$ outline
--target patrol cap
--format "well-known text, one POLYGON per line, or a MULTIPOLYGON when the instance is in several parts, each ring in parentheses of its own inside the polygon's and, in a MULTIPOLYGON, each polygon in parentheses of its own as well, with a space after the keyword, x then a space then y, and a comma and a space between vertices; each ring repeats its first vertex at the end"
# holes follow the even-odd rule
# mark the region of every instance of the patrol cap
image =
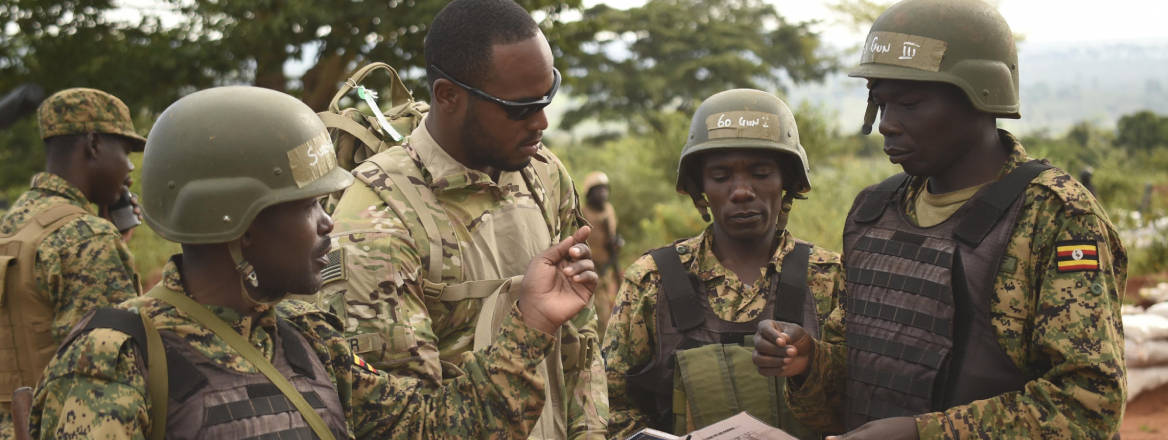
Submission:
POLYGON ((55 136, 83 134, 91 132, 118 135, 132 139, 134 151, 143 151, 146 139, 135 132, 129 109, 123 101, 107 92, 90 88, 70 88, 55 93, 43 101, 37 109, 38 122, 42 140, 55 136))
POLYGON ((594 187, 599 186, 609 186, 609 178, 603 171, 593 171, 586 176, 582 185, 584 194, 586 193, 594 187))

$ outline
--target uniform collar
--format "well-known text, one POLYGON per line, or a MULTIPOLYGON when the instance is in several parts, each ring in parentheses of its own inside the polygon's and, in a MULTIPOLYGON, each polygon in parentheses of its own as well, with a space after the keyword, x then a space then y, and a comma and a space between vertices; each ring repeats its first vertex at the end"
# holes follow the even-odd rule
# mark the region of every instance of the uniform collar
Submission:
MULTIPOLYGON (((699 236, 680 242, 676 246, 683 265, 685 265, 703 281, 708 281, 725 277, 729 270, 718 260, 713 250, 713 234, 711 225, 704 230, 699 236)), ((794 248, 795 242, 785 229, 776 233, 780 241, 766 268, 767 272, 777 270, 781 265, 782 258, 794 248)))
POLYGON ((32 177, 30 185, 32 189, 43 191, 66 198, 73 204, 86 209, 88 212, 90 202, 79 188, 74 186, 61 176, 48 172, 39 172, 32 177))
MULTIPOLYGON (((440 191, 471 187, 495 187, 510 182, 523 181, 519 171, 501 171, 498 185, 485 173, 467 167, 450 156, 434 138, 428 129, 426 122, 428 114, 411 133, 408 140, 409 146, 416 152, 424 167, 431 177, 430 186, 433 190, 440 191)), ((538 152, 533 160, 547 161, 538 152)))

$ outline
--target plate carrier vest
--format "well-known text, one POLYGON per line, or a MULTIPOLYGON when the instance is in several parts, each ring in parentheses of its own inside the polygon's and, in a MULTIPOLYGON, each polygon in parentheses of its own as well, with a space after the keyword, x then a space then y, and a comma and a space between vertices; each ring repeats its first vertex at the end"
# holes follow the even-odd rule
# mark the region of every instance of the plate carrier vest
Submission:
POLYGON ((1018 390, 1029 380, 1000 347, 990 318, 994 279, 1025 200, 1021 196, 1032 179, 1051 167, 1040 161, 1029 161, 994 183, 985 186, 943 223, 927 228, 918 227, 908 219, 901 203, 909 176, 900 173, 860 193, 845 224, 844 245, 847 296, 844 301, 848 355, 847 395, 844 416, 845 429, 854 429, 870 420, 927 413, 1018 390))

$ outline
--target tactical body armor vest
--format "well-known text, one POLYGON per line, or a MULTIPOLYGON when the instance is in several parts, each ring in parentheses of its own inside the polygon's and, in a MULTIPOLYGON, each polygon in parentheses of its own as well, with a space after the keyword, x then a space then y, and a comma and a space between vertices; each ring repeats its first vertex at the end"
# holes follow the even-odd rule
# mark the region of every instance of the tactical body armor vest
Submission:
POLYGON ((1030 181, 1050 166, 1036 160, 1021 165, 998 181, 985 186, 947 220, 929 228, 916 227, 906 216, 902 202, 908 177, 902 173, 860 193, 845 225, 844 242, 847 294, 845 302, 848 356, 847 402, 844 418, 846 428, 850 430, 874 419, 932 412, 1021 389, 1028 380, 1001 348, 991 321, 993 282, 1025 200, 1021 197, 1030 181))
MULTIPOLYGON (((474 328, 474 349, 479 350, 489 346, 517 298, 500 288, 504 283, 518 279, 466 280, 459 266, 443 264, 445 260, 461 261, 463 257, 458 236, 473 236, 465 227, 449 217, 429 187, 433 177, 426 172, 420 157, 407 138, 402 145, 373 156, 353 169, 354 176, 381 194, 392 191, 401 193, 408 203, 384 195, 380 197, 401 219, 415 219, 423 228, 410 228, 409 233, 416 244, 423 268, 422 289, 426 303, 431 309, 459 307, 467 300, 481 300, 474 328)), ((552 351, 538 367, 539 374, 547 381, 545 407, 529 438, 534 439, 551 439, 566 438, 568 428, 565 410, 567 403, 565 376, 570 372, 589 368, 590 351, 586 341, 561 342, 563 338, 557 338, 552 351)), ((545 167, 532 164, 519 171, 542 215, 544 225, 521 225, 530 237, 544 247, 552 245, 559 201, 550 199, 554 193, 547 190, 545 182, 549 181, 545 167)), ((356 347, 381 344, 360 339, 378 335, 360 335, 349 340, 356 347)))
POLYGON ((677 433, 703 427, 743 411, 801 438, 823 438, 815 432, 797 423, 785 404, 783 379, 759 375, 752 361, 753 337, 760 319, 768 318, 800 324, 814 337, 819 337, 819 327, 813 299, 806 283, 811 245, 801 242, 784 258, 780 272, 771 275, 766 305, 758 317, 746 322, 730 322, 718 318, 710 308, 706 292, 697 277, 683 267, 675 246, 670 246, 651 251, 661 277, 661 287, 656 309, 657 344, 652 359, 627 376, 628 393, 633 402, 652 420, 652 428, 677 433), (693 420, 686 420, 687 412, 693 420))
MULTIPOLYGON (((78 335, 95 328, 110 328, 130 335, 142 359, 165 362, 168 381, 165 399, 160 399, 154 394, 160 390, 148 389, 151 401, 166 401, 165 438, 172 439, 307 439, 317 437, 288 398, 262 373, 242 373, 223 367, 196 350, 180 337, 168 331, 159 331, 165 350, 165 359, 147 352, 146 331, 138 314, 120 309, 104 308, 98 310, 62 344, 62 350, 78 335)), ((339 396, 323 364, 300 332, 284 319, 277 319, 277 333, 273 337, 274 354, 271 364, 289 381, 326 423, 336 439, 349 438, 347 424, 339 396)))
POLYGON ((62 204, 45 209, 33 217, 11 235, 0 235, 0 411, 9 412, 13 391, 20 386, 36 386, 57 345, 51 334, 53 310, 46 294, 37 291, 35 269, 37 248, 43 240, 72 220, 87 214, 87 210, 74 205, 62 204))

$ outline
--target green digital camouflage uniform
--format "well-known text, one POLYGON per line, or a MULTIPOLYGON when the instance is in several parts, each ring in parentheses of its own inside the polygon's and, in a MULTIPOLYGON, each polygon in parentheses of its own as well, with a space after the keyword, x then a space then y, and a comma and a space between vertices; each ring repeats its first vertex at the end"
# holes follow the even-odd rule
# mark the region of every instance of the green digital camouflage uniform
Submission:
MULTIPOLYGON (((229 308, 204 305, 245 337, 269 359, 274 355, 272 335, 279 315, 301 332, 324 365, 340 395, 351 438, 389 439, 480 438, 516 438, 532 427, 543 403, 542 383, 537 379, 535 367, 555 341, 551 336, 525 326, 516 307, 512 310, 493 346, 485 350, 464 355, 461 375, 439 385, 408 377, 394 376, 360 366, 339 330, 339 322, 306 302, 285 299, 274 308, 265 308, 255 321, 229 308)), ((111 329, 97 329, 81 335, 51 361, 35 394, 31 431, 34 438, 143 439, 150 430, 149 405, 143 361, 127 335, 111 329)), ((139 297, 118 305, 120 309, 145 311, 159 331, 175 332, 200 353, 227 368, 244 373, 258 373, 258 369, 204 327, 166 303, 150 297, 139 297)), ((169 289, 184 293, 179 267, 173 258, 163 269, 163 284, 169 289)))
MULTIPOLYGON (((479 298, 444 303, 422 288, 429 243, 415 243, 409 232, 422 227, 417 216, 399 217, 381 197, 397 198, 405 204, 404 196, 387 181, 372 186, 360 180, 362 173, 371 171, 369 162, 353 171, 360 179, 345 191, 334 213, 334 265, 326 268, 322 290, 318 297, 321 307, 341 315, 356 352, 378 367, 435 381, 441 380, 444 371, 474 347, 475 322, 484 301, 479 298)), ((442 282, 519 279, 531 258, 550 245, 572 234, 582 223, 577 214, 578 203, 570 177, 558 159, 543 147, 527 168, 546 167, 548 180, 537 188, 541 200, 559 200, 559 205, 542 210, 530 193, 521 172, 502 172, 496 184, 487 174, 467 168, 448 155, 431 136, 424 121, 409 135, 408 144, 418 155, 410 160, 404 148, 394 148, 378 155, 401 154, 408 167, 420 161, 431 186, 419 181, 420 191, 433 191, 440 205, 437 212, 445 212, 454 228, 458 243, 441 243, 445 249, 441 263, 442 282), (550 223, 555 234, 548 238, 550 223)), ((594 307, 589 306, 561 327, 567 433, 569 438, 599 438, 604 435, 608 406, 594 307)), ((501 289, 518 289, 519 282, 508 282, 501 289)))
MULTIPOLYGON (((609 425, 610 437, 622 439, 651 424, 645 414, 634 406, 627 395, 625 376, 652 359, 656 342, 656 309, 660 287, 660 276, 652 256, 644 255, 626 270, 611 320, 606 332, 603 348, 605 358, 612 418, 609 425)), ((711 228, 701 234, 676 244, 682 264, 697 276, 710 294, 709 303, 713 312, 721 319, 734 322, 746 322, 759 317, 767 302, 770 274, 781 269, 783 259, 795 246, 795 241, 789 232, 780 231, 781 239, 770 263, 762 269, 763 275, 752 285, 742 284, 737 275, 723 266, 713 252, 713 238, 711 228)), ((837 307, 837 299, 845 284, 839 254, 822 248, 813 246, 808 272, 808 286, 815 300, 816 313, 821 319, 837 307)), ((842 334, 824 333, 826 338, 842 338, 842 334)), ((827 327, 826 332, 837 330, 827 327)))
MULTIPOLYGON (((1022 392, 1013 392, 936 412, 915 416, 920 438, 1108 438, 1119 427, 1127 397, 1120 306, 1127 275, 1127 255, 1116 231, 1102 207, 1085 188, 1060 169, 1050 169, 1041 174, 1026 188, 1024 204, 993 285, 992 322, 1000 345, 1022 372, 1037 379, 1029 381, 1022 392), (1058 272, 1055 243, 1066 240, 1094 240, 1098 248, 1098 271, 1058 272)), ((847 368, 844 341, 844 312, 842 308, 833 311, 825 325, 828 330, 818 343, 809 374, 802 387, 788 387, 788 401, 804 423, 818 427, 842 427, 839 413, 847 368)), ((1003 142, 1014 149, 1000 176, 1029 160, 1023 146, 1002 130, 1003 142)), ((915 219, 912 201, 924 191, 925 178, 911 178, 906 203, 909 217, 915 219)))
MULTIPOLYGON (((122 240, 122 235, 110 221, 91 213, 69 221, 42 241, 37 249, 35 271, 37 289, 52 310, 51 336, 57 344, 85 314, 94 309, 115 304, 140 294, 140 286, 129 249, 122 240)), ((129 138, 136 151, 141 151, 144 139, 134 131, 129 111, 123 102, 108 93, 96 89, 74 88, 60 91, 47 98, 38 109, 38 123, 42 139, 63 135, 94 133, 113 134, 129 138)), ((68 204, 90 211, 90 202, 82 192, 61 177, 47 172, 40 172, 32 178, 29 190, 22 194, 0 220, 0 234, 13 233, 33 217, 51 207, 68 204)), ((0 440, 12 436, 11 415, 6 401, 0 408, 0 440)))
MULTIPOLYGON (((119 303, 138 295, 140 288, 129 249, 123 241, 121 233, 106 219, 90 214, 72 220, 45 239, 38 248, 36 278, 38 290, 44 293, 55 313, 51 330, 54 340, 59 343, 82 317, 91 310, 119 303)), ((70 204, 89 210, 89 203, 82 192, 59 176, 46 172, 41 172, 33 176, 30 190, 21 195, 12 208, 0 221, 0 233, 10 233, 26 222, 30 217, 47 208, 61 204, 70 204)))

